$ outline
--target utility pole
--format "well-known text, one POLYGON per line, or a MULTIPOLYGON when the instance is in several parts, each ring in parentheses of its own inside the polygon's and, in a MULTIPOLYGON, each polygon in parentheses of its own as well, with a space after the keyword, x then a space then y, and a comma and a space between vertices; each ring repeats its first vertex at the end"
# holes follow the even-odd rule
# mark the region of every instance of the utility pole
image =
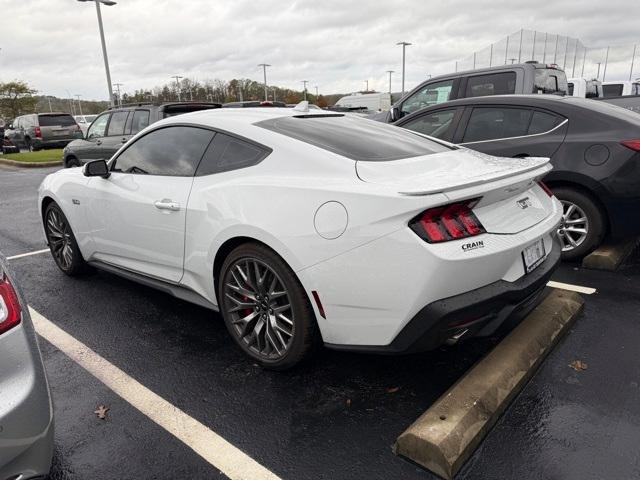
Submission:
POLYGON ((393 70, 388 70, 387 72, 389 75, 389 92, 391 95, 392 91, 392 74, 395 73, 393 70))
POLYGON ((604 82, 606 78, 607 64, 608 64, 609 48, 610 48, 608 45, 606 52, 606 54, 604 66, 603 77, 602 81, 604 82))
POLYGON ((316 102, 317 104, 317 99, 319 95, 318 92, 318 87, 316 84, 315 88, 316 94, 316 102))
POLYGON ((599 79, 600 70, 601 62, 597 62, 598 68, 597 72, 597 76, 596 79, 599 79))
POLYGON ((116 83, 112 85, 115 87, 116 87, 118 103, 118 106, 122 106, 120 91, 120 87, 124 85, 121 83, 116 83))
POLYGON ((271 66, 270 64, 262 63, 257 65, 263 67, 264 88, 264 100, 268 102, 268 92, 267 85, 266 68, 271 66))
POLYGON ((100 5, 101 3, 107 6, 111 6, 116 5, 116 2, 111 0, 77 0, 81 2, 95 1, 97 15, 102 49, 107 82, 110 102, 110 106, 114 106, 113 94, 108 58, 107 53, 102 19, 100 5))
POLYGON ((631 65, 629 77, 629 81, 633 80, 632 79, 634 64, 634 62, 636 54, 636 45, 634 45, 633 53, 631 63, 631 65))
POLYGON ((368 80, 369 79, 365 80, 366 84, 366 88, 365 92, 366 94, 369 90, 369 87, 368 80))
POLYGON ((51 100, 50 96, 47 96, 48 103, 50 112, 51 114, 52 110, 51 100))
POLYGON ((183 78, 185 78, 181 76, 176 75, 171 77, 172 79, 173 77, 176 81, 177 87, 177 93, 179 103, 181 101, 180 88, 180 84, 179 80, 183 78))
POLYGON ((80 115, 83 116, 83 114, 81 104, 80 97, 82 96, 79 94, 75 94, 76 99, 77 97, 78 108, 79 106, 80 115))
POLYGON ((307 83, 310 81, 306 80, 304 80, 300 82, 303 83, 304 89, 304 99, 306 102, 307 98, 307 83))
POLYGON ((405 91, 405 70, 406 50, 406 46, 412 45, 412 44, 408 42, 402 41, 403 42, 398 42, 397 45, 402 45, 402 95, 404 95, 405 91))

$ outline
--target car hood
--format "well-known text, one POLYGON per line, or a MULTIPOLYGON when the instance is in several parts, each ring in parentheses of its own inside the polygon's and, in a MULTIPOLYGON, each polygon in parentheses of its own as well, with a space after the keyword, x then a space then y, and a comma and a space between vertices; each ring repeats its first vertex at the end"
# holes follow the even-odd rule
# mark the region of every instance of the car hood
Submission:
POLYGON ((464 148, 459 148, 454 150, 401 160, 381 162, 356 161, 356 171, 359 178, 363 181, 397 189, 399 193, 410 195, 424 195, 450 191, 512 176, 538 169, 549 162, 548 158, 529 157, 525 158, 499 158, 464 148))

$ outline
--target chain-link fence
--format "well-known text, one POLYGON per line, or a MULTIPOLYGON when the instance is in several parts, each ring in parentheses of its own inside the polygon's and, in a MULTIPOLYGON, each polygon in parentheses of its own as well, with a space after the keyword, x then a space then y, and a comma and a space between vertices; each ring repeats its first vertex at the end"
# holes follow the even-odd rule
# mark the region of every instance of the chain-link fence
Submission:
POLYGON ((524 29, 510 35, 503 39, 455 63, 456 71, 525 62, 533 60, 543 63, 554 63, 565 70, 569 78, 578 77, 598 78, 602 80, 627 80, 634 79, 640 74, 635 61, 636 49, 635 45, 592 48, 585 46, 579 39, 561 35, 524 29))

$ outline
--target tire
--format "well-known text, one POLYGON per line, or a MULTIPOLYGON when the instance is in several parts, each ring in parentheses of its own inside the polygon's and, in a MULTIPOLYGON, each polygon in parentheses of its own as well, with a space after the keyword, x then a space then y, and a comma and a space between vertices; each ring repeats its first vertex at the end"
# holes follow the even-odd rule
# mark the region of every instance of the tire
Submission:
POLYGON ((80 163, 78 159, 74 156, 69 156, 65 161, 65 167, 68 168, 75 167, 79 167, 80 165, 80 163))
POLYGON ((563 218, 558 233, 563 246, 562 259, 570 261, 579 260, 594 250, 601 244, 606 232, 606 217, 597 203, 590 195, 579 190, 568 187, 552 187, 553 192, 563 205, 563 218), (583 218, 587 220, 582 222, 577 221, 583 218), (583 230, 587 233, 578 232, 575 230, 583 230))
POLYGON ((35 151, 39 151, 43 149, 44 149, 44 147, 38 144, 32 144, 31 149, 31 150, 35 152, 35 151))
POLYGON ((233 250, 224 261, 219 275, 218 290, 219 305, 227 328, 233 339, 248 356, 265 368, 276 370, 284 370, 292 367, 310 356, 315 346, 320 342, 315 316, 305 291, 292 270, 275 252, 260 244, 246 243, 233 250))
POLYGON ((66 217, 60 208, 55 202, 51 202, 45 209, 44 220, 44 226, 47 239, 52 255, 59 269, 67 275, 74 276, 84 273, 87 269, 87 265, 78 247, 77 242, 66 217))

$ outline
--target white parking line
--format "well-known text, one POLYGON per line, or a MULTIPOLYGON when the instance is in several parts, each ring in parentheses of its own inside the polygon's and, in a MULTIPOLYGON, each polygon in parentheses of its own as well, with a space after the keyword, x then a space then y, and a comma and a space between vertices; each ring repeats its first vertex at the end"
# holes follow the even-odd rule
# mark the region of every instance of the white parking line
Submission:
POLYGON ((547 284, 547 286, 554 288, 572 291, 579 293, 588 294, 592 294, 596 292, 596 289, 591 287, 586 287, 577 285, 562 283, 561 282, 549 281, 547 284))
POLYGON ((147 388, 67 333, 29 306, 32 319, 36 329, 39 334, 135 408, 186 445, 205 460, 232 480, 279 480, 278 476, 274 474, 210 429, 147 388))
POLYGON ((47 249, 44 249, 30 252, 12 256, 8 257, 7 256, 7 260, 12 260, 21 258, 34 255, 45 253, 50 251, 48 247, 47 249))

